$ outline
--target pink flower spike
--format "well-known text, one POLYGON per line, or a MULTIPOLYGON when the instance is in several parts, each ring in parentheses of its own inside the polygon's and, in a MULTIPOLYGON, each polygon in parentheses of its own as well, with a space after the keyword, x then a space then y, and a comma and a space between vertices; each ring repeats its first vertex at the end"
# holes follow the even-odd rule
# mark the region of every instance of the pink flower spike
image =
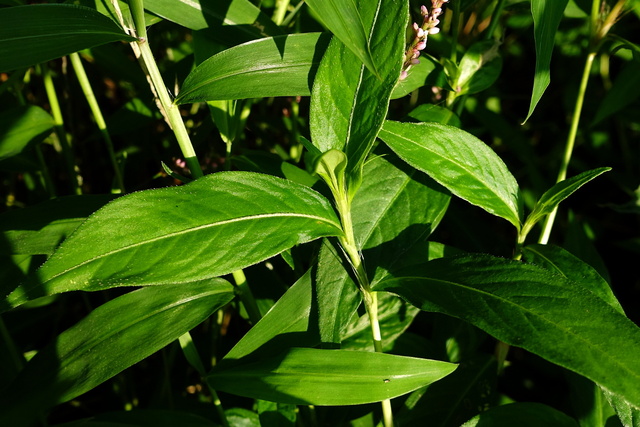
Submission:
POLYGON ((442 13, 442 9, 440 8, 436 8, 432 10, 432 15, 434 16, 438 16, 442 13))
POLYGON ((421 13, 423 16, 427 16, 429 13, 427 8, 425 7, 427 6, 422 5, 421 8, 421 13))
MULTIPOLYGON (((426 42, 425 41, 421 41, 416 45, 416 49, 419 51, 424 50, 426 46, 426 42)), ((432 34, 432 32, 433 28, 429 30, 429 33, 432 34)))

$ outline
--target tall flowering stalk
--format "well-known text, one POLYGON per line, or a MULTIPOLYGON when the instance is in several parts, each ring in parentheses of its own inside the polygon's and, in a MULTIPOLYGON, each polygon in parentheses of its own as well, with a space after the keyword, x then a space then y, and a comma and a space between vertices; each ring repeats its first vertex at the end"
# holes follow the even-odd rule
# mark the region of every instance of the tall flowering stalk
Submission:
POLYGON ((426 46, 427 36, 431 34, 437 34, 440 30, 437 26, 440 22, 438 18, 441 14, 443 4, 450 0, 432 0, 432 7, 430 11, 423 4, 421 7, 421 14, 423 17, 423 24, 420 26, 414 21, 413 28, 415 36, 412 42, 407 49, 403 66, 400 78, 402 80, 406 78, 409 70, 413 65, 418 65, 420 53, 426 46))

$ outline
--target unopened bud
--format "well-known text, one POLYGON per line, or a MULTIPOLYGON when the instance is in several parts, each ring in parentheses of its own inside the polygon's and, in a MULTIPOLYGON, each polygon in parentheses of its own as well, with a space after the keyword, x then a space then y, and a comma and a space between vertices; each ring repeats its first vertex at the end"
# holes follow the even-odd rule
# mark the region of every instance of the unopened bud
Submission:
POLYGON ((428 29, 428 34, 433 35, 439 33, 440 29, 436 27, 435 27, 428 29))
MULTIPOLYGON (((421 41, 416 45, 415 49, 417 49, 419 51, 424 50, 426 46, 426 42, 425 41, 421 41)), ((431 35, 431 30, 433 29, 430 29, 429 32, 431 35)))
POLYGON ((429 13, 427 8, 425 7, 427 6, 422 5, 420 11, 421 9, 421 13, 423 16, 427 16, 429 13))
POLYGON ((408 74, 406 70, 403 70, 400 75, 400 80, 402 80, 406 79, 406 78, 408 74))

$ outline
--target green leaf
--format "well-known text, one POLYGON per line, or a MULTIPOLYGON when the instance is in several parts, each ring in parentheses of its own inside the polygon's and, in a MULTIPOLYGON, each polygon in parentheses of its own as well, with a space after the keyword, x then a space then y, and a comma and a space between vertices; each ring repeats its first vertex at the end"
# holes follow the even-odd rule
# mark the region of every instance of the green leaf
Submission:
POLYGON ((403 123, 386 121, 379 136, 388 146, 410 165, 426 173, 457 196, 497 216, 504 218, 520 229, 520 218, 518 204, 519 187, 516 181, 500 158, 484 143, 472 135, 455 127, 432 123, 403 123))
POLYGON ((308 33, 282 36, 252 41, 223 51, 204 61, 188 75, 175 102, 177 104, 217 100, 281 96, 308 96, 311 92, 311 83, 317 67, 329 41, 329 35, 318 33, 308 33))
POLYGON ((398 294, 423 310, 439 312, 465 320, 510 345, 521 347, 554 363, 587 377, 603 388, 622 397, 637 408, 640 404, 640 390, 637 386, 640 380, 640 329, 626 317, 606 302, 578 284, 535 265, 486 256, 477 255, 457 258, 444 258, 426 263, 423 267, 398 272, 395 277, 375 285, 374 290, 384 290, 398 294))
POLYGON ((436 59, 426 54, 420 55, 420 63, 411 67, 406 78, 398 81, 391 95, 391 99, 397 99, 403 97, 424 86, 434 86, 451 90, 442 66, 436 59))
POLYGON ((578 423, 572 418, 563 413, 544 404, 528 402, 516 403, 496 407, 480 414, 463 424, 462 427, 480 427, 484 426, 501 427, 511 427, 515 425, 523 427, 537 427, 541 426, 550 427, 578 427, 578 423))
POLYGON ((312 295, 312 280, 311 270, 308 270, 301 278, 296 281, 264 316, 257 324, 252 327, 224 358, 226 360, 234 360, 244 358, 252 355, 259 358, 269 354, 280 352, 284 348, 296 346, 314 346, 321 342, 317 328, 309 318, 315 319, 311 310, 314 299, 312 295))
POLYGON ((0 394, 0 424, 16 426, 25 424, 30 419, 37 417, 39 411, 72 399, 90 390, 134 364, 159 350, 199 324, 213 313, 231 301, 234 297, 233 286, 220 278, 193 283, 185 283, 175 286, 145 288, 123 295, 97 308, 77 324, 58 336, 54 342, 38 352, 9 387, 0 394))
POLYGON ((212 29, 211 34, 218 33, 230 33, 234 38, 239 39, 243 42, 258 38, 282 35, 282 31, 274 22, 257 7, 248 0, 219 0, 213 1, 187 0, 144 0, 144 8, 162 17, 192 30, 212 29))
POLYGON ((39 107, 35 106, 30 106, 26 107, 18 107, 3 111, 0 117, 0 161, 21 153, 31 142, 39 142, 39 139, 46 137, 55 124, 53 118, 45 111, 39 107))
MULTIPOLYGON (((326 27, 354 54, 358 61, 366 65, 372 74, 377 75, 377 68, 380 64, 371 52, 369 36, 371 27, 367 25, 366 17, 372 12, 377 13, 380 6, 379 2, 349 0, 345 1, 327 0, 307 0, 307 4, 320 18, 326 27), (365 16, 361 17, 361 11, 365 16)), ((404 27, 400 21, 398 25, 404 31, 404 27)))
POLYGON ((219 364, 211 371, 207 379, 215 389, 238 395, 283 403, 323 405, 351 405, 375 402, 399 396, 436 381, 453 372, 457 366, 446 362, 398 356, 380 353, 339 350, 324 350, 305 348, 292 348, 280 354, 245 363, 231 364, 219 364))
POLYGON ((529 110, 525 122, 532 115, 535 108, 550 82, 550 65, 555 39, 555 35, 567 4, 569 0, 531 0, 531 10, 534 21, 534 34, 536 53, 536 67, 532 95, 529 110))
POLYGON ((524 247, 523 252, 523 256, 524 260, 530 263, 538 265, 548 270, 553 273, 559 274, 569 279, 590 291, 624 315, 622 307, 616 298, 606 280, 592 267, 569 252, 557 246, 551 245, 534 244, 524 247))
POLYGON ((14 307, 36 297, 75 290, 93 291, 121 286, 141 286, 191 282, 230 273, 273 256, 295 245, 326 236, 341 234, 340 224, 329 202, 318 193, 304 186, 272 176, 245 172, 224 172, 207 176, 184 186, 139 192, 119 198, 90 217, 37 272, 36 276, 16 289, 3 303, 2 308, 14 307))
POLYGON ((312 142, 323 152, 333 149, 344 151, 347 155, 347 177, 350 196, 354 194, 360 183, 362 167, 386 116, 391 93, 400 75, 405 39, 405 33, 407 14, 406 3, 387 0, 377 0, 378 12, 375 16, 364 15, 370 9, 363 4, 375 4, 371 2, 360 2, 366 28, 371 28, 369 39, 372 54, 378 68, 380 78, 363 66, 343 42, 336 38, 332 40, 321 62, 313 87, 310 111, 310 129, 312 142))
POLYGON ((604 166, 593 170, 587 171, 558 183, 544 193, 536 203, 532 212, 527 218, 523 227, 523 233, 527 233, 536 223, 549 214, 563 201, 585 184, 592 180, 603 173, 612 169, 604 166))
POLYGON ((611 88, 599 104, 598 109, 591 125, 595 125, 604 119, 621 111, 634 101, 640 97, 640 62, 636 61, 632 61, 624 67, 615 80, 611 88))
POLYGON ((115 41, 134 41, 135 39, 125 34, 123 30, 110 19, 93 9, 80 6, 64 4, 44 4, 3 8, 0 17, 0 72, 3 72, 29 66, 63 56, 84 49, 115 41))
POLYGON ((436 427, 459 426, 465 421, 477 413, 479 408, 484 408, 491 404, 494 396, 497 379, 497 363, 496 358, 482 353, 479 357, 461 363, 456 371, 439 381, 413 393, 406 401, 401 410, 395 414, 395 419, 399 425, 408 426, 419 426, 429 419, 429 427, 436 427))
POLYGON ((70 235, 88 216, 116 197, 111 195, 84 195, 82 196, 70 196, 58 198, 25 208, 12 210, 0 215, 0 232, 7 243, 0 248, 0 254, 50 255, 64 239, 70 235))
POLYGON ((434 122, 453 126, 458 128, 462 128, 461 122, 458 116, 450 109, 433 104, 420 104, 407 115, 412 119, 422 122, 434 122))
POLYGON ((459 73, 454 84, 451 85, 456 89, 457 95, 478 93, 490 87, 498 79, 502 66, 502 59, 498 51, 500 43, 492 40, 488 41, 483 41, 472 44, 467 50, 458 65, 459 73))

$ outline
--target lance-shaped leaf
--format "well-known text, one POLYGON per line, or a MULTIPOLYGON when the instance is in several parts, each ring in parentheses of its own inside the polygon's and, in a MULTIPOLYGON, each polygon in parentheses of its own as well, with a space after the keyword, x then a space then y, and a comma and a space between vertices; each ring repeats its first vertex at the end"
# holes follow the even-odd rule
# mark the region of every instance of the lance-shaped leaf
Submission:
POLYGON ((346 173, 351 197, 355 192, 360 182, 362 166, 386 117, 391 93, 399 77, 402 63, 407 17, 406 3, 386 0, 360 2, 363 20, 368 30, 368 38, 371 44, 371 51, 377 65, 380 77, 375 75, 361 64, 359 60, 340 39, 333 38, 323 58, 314 83, 310 111, 310 130, 313 144, 323 152, 333 149, 344 151, 348 160, 346 173), (371 9, 374 5, 378 7, 377 14, 371 14, 371 9))
POLYGON ((94 9, 68 4, 43 4, 3 8, 0 17, 0 72, 8 71, 29 66, 66 55, 84 49, 119 40, 131 41, 136 40, 129 36, 114 22, 94 9))
POLYGON ((436 123, 403 123, 386 121, 379 136, 396 154, 412 166, 426 173, 457 196, 491 213, 507 220, 520 230, 520 218, 518 206, 518 196, 519 190, 517 182, 504 163, 493 150, 477 138, 461 129, 436 123))
POLYGON ((291 348, 280 354, 253 361, 234 363, 222 363, 216 366, 206 378, 215 389, 238 395, 282 403, 324 405, 351 405, 375 402, 399 396, 441 379, 455 370, 457 365, 445 362, 379 353, 338 350, 325 350, 305 348, 291 348))
POLYGON ((329 41, 329 34, 305 33, 262 39, 246 43, 226 50, 205 60, 188 75, 175 102, 178 104, 216 100, 253 98, 258 97, 289 96, 306 96, 310 94, 315 72, 329 41))
POLYGON ((523 227, 523 234, 526 234, 536 223, 549 214, 563 201, 585 184, 592 180, 603 173, 612 169, 604 166, 596 169, 590 170, 560 182, 556 184, 544 193, 537 202, 533 210, 527 218, 523 227))
POLYGON ((640 381, 640 330, 635 324, 609 304, 579 284, 535 265, 487 256, 476 255, 457 258, 444 258, 432 261, 419 268, 396 272, 395 277, 377 284, 373 289, 394 292, 425 311, 435 311, 463 319, 508 344, 521 347, 550 361, 587 377, 603 388, 626 399, 630 405, 640 406, 640 389, 636 386, 640 381))
POLYGON ((240 37, 245 41, 262 37, 282 35, 282 31, 274 22, 249 0, 221 0, 211 1, 191 0, 187 1, 183 0, 178 1, 172 0, 144 0, 145 9, 171 21, 193 30, 211 29, 218 33, 232 33, 236 38, 240 37))
POLYGON ((367 17, 370 11, 376 12, 380 2, 348 0, 347 1, 325 0, 312 0, 307 2, 308 6, 312 8, 325 25, 349 50, 353 52, 357 61, 362 63, 367 66, 370 71, 375 74, 379 64, 373 56, 370 47, 369 32, 370 28, 367 24, 367 17))
POLYGON ((35 106, 19 107, 3 111, 0 117, 0 161, 21 153, 31 142, 39 142, 50 132, 54 125, 54 120, 48 113, 39 107, 35 106))
POLYGON ((38 416, 39 411, 69 400, 88 391, 167 345, 197 325, 234 298, 233 286, 221 278, 194 283, 187 283, 174 286, 144 288, 121 296, 97 308, 77 324, 61 334, 53 343, 38 352, 14 381, 0 393, 0 424, 10 426, 28 425, 27 421, 38 416))
POLYGON ((525 121, 531 116, 536 106, 550 82, 550 66, 551 58, 555 41, 555 35, 567 4, 569 0, 531 0, 531 10, 534 21, 534 34, 536 53, 536 65, 532 95, 529 110, 525 121))
POLYGON ((2 304, 3 309, 18 305, 35 297, 76 290, 94 291, 119 286, 141 286, 191 282, 222 275, 264 260, 300 243, 341 233, 339 222, 329 202, 321 195, 305 186, 272 176, 245 172, 227 172, 210 175, 184 186, 139 192, 121 198, 109 204, 88 219, 25 284, 20 285, 2 304))

